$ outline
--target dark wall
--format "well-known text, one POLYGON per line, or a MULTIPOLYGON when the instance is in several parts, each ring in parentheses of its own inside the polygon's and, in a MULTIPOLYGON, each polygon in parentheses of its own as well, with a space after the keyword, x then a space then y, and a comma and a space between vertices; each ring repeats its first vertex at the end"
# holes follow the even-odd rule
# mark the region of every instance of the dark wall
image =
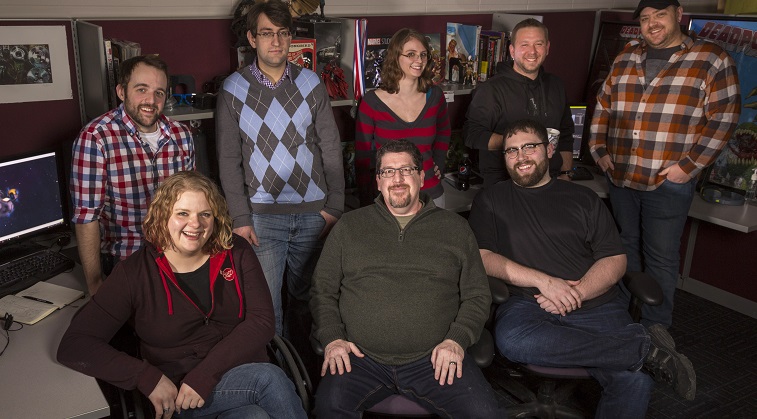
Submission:
MULTIPOLYGON (((22 103, 0 103, 0 158, 41 151, 53 150, 61 147, 65 140, 73 138, 80 129, 80 116, 76 76, 74 70, 70 75, 73 98, 68 100, 41 101, 22 103)), ((0 21, 0 25, 7 26, 65 26, 68 41, 69 63, 73 70, 75 64, 74 52, 72 44, 72 31, 70 21, 66 20, 33 22, 25 21, 0 21)))
POLYGON ((115 38, 137 42, 142 46, 142 54, 157 53, 168 63, 170 74, 186 74, 194 76, 198 92, 204 83, 212 80, 215 76, 228 74, 235 69, 236 53, 233 47, 237 37, 230 31, 231 19, 196 19, 194 20, 127 20, 91 21, 91 23, 102 26, 104 38, 115 38))

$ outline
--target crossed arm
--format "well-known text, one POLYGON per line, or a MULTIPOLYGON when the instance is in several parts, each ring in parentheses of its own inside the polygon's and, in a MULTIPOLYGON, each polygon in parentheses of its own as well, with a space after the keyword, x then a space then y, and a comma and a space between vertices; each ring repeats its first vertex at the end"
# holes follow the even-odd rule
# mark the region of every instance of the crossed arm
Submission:
POLYGON ((543 309, 551 313, 564 315, 581 307, 583 301, 589 300, 603 294, 619 281, 626 269, 626 258, 624 254, 605 257, 597 260, 580 280, 567 280, 549 275, 536 269, 526 267, 487 249, 481 249, 480 252, 487 274, 503 280, 509 284, 520 287, 534 287, 539 289, 539 294, 533 295, 543 309))

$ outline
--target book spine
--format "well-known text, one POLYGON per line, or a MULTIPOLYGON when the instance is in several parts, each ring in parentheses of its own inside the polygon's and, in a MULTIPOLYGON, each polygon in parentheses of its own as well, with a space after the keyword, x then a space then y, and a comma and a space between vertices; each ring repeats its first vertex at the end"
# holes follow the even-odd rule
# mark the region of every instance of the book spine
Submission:
POLYGON ((106 69, 106 76, 108 88, 108 93, 107 97, 109 108, 112 109, 117 106, 116 84, 114 66, 112 44, 111 40, 106 39, 104 42, 105 53, 106 69))

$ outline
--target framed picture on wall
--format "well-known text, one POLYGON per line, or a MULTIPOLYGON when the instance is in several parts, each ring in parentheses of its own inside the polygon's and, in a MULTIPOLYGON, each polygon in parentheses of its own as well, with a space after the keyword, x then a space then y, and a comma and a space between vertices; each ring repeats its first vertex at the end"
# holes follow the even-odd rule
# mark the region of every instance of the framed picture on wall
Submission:
POLYGON ((67 37, 65 26, 0 26, 0 103, 11 103, 71 99, 72 95, 67 37))

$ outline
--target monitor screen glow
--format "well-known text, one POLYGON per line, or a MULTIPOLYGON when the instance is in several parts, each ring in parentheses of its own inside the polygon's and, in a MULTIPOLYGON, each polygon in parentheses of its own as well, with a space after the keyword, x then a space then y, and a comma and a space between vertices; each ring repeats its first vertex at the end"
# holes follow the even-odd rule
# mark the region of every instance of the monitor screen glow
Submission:
POLYGON ((50 152, 17 159, 0 162, 0 243, 16 239, 21 239, 50 228, 65 225, 65 218, 58 167, 55 153, 50 152))

